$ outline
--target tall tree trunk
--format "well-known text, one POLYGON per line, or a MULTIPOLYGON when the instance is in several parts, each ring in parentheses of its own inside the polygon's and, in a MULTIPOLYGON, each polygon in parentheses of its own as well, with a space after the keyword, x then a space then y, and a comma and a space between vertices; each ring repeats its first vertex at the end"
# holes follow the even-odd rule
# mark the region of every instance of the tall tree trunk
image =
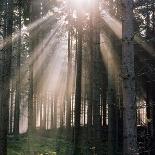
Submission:
POLYGON ((58 98, 55 93, 54 100, 54 113, 53 126, 55 130, 57 127, 57 110, 58 98))
MULTIPOLYGON (((34 94, 33 85, 33 61, 30 65, 29 63, 29 85, 28 100, 28 131, 31 132, 33 131, 33 92, 34 94)), ((35 20, 34 15, 34 0, 32 0, 29 5, 29 12, 30 18, 30 22, 33 22, 35 20)), ((34 47, 32 46, 34 46, 33 35, 32 36, 33 32, 34 34, 33 29, 30 34, 30 48, 29 53, 31 61, 33 59, 32 56, 33 51, 34 47)))
POLYGON ((43 98, 42 97, 43 95, 38 96, 40 97, 40 128, 42 131, 43 125, 43 98))
POLYGON ((146 91, 146 100, 145 98, 146 104, 146 111, 147 121, 148 133, 150 136, 151 132, 151 125, 150 121, 151 117, 151 111, 150 98, 150 84, 147 83, 145 87, 146 91))
POLYGON ((36 119, 37 113, 36 115, 37 111, 37 96, 35 92, 34 96, 33 107, 33 128, 35 131, 36 127, 36 119))
POLYGON ((134 33, 133 22, 134 19, 133 14, 133 0, 124 0, 122 1, 123 9, 123 18, 122 29, 123 27, 122 34, 122 60, 122 72, 123 92, 123 113, 124 121, 123 119, 124 135, 124 150, 123 154, 126 155, 133 155, 137 153, 137 119, 136 115, 137 115, 136 111, 137 105, 136 107, 135 90, 135 80, 134 61, 134 50, 133 37, 134 33))
POLYGON ((151 145, 152 145, 153 149, 151 150, 151 154, 155 154, 155 148, 154 150, 155 146, 155 94, 154 96, 155 88, 155 82, 151 82, 150 91, 151 103, 152 101, 151 105, 152 103, 152 126, 153 134, 152 132, 153 136, 152 134, 153 141, 151 145))
MULTIPOLYGON (((34 131, 36 129, 35 118, 33 116, 35 115, 36 117, 36 114, 33 114, 37 111, 35 110, 34 109, 34 95, 36 92, 35 88, 33 87, 35 86, 34 83, 34 67, 33 56, 33 52, 38 42, 38 38, 37 40, 38 35, 36 29, 32 29, 34 30, 31 30, 30 35, 30 53, 31 63, 29 65, 29 86, 28 103, 28 130, 30 131, 34 131)), ((35 1, 36 0, 32 0, 30 3, 30 22, 32 23, 40 18, 41 10, 41 0, 35 1)))
POLYGON ((10 112, 9 121, 9 134, 12 134, 13 132, 13 115, 14 109, 13 111, 14 107, 13 109, 14 99, 14 91, 13 84, 13 80, 11 80, 11 86, 10 99, 10 110, 9 114, 10 112))
POLYGON ((116 113, 115 104, 116 104, 115 102, 114 95, 115 97, 114 78, 112 67, 114 67, 111 65, 113 65, 112 61, 113 61, 111 57, 108 57, 108 91, 107 96, 108 112, 108 154, 111 155, 115 155, 116 153, 115 147, 115 143, 116 137, 114 136, 116 136, 115 132, 116 128, 115 123, 116 119, 115 121, 115 111, 116 113))
POLYGON ((5 4, 5 16, 4 35, 4 39, 8 40, 7 44, 8 45, 3 48, 2 61, 2 68, 0 88, 1 89, 0 92, 0 117, 0 153, 2 155, 7 155, 7 134, 8 130, 9 112, 9 103, 10 87, 10 83, 11 67, 12 49, 12 36, 13 18, 13 2, 12 0, 8 0, 5 4))
POLYGON ((46 119, 47 125, 47 131, 49 128, 49 115, 50 109, 49 98, 49 94, 47 94, 47 121, 46 119))
POLYGON ((66 96, 67 102, 67 109, 66 113, 67 111, 66 116, 66 128, 70 129, 71 127, 71 92, 70 88, 71 90, 71 84, 70 86, 71 80, 71 59, 72 61, 71 56, 71 32, 70 27, 69 25, 68 38, 68 63, 67 78, 67 89, 66 87, 67 95, 66 94, 67 98, 66 96))
POLYGON ((60 108, 60 128, 63 128, 64 122, 64 116, 63 118, 64 114, 64 100, 65 100, 63 95, 60 99, 62 101, 59 102, 60 106, 59 104, 60 108))
MULTIPOLYGON (((28 129, 31 133, 33 130, 33 115, 34 117, 33 110, 33 92, 34 94, 33 85, 33 64, 30 64, 29 67, 29 86, 28 101, 28 129)), ((31 54, 32 56, 32 53, 31 54)))
POLYGON ((46 126, 47 116, 47 95, 46 93, 43 99, 44 101, 43 107, 44 111, 43 109, 44 112, 43 119, 43 129, 46 130, 46 126))
POLYGON ((53 96, 52 94, 51 101, 51 123, 50 128, 52 129, 54 124, 52 123, 54 122, 53 117, 54 119, 53 112, 54 114, 53 108, 54 110, 53 105, 53 96))
POLYGON ((103 81, 104 79, 102 89, 102 103, 103 117, 102 115, 103 121, 103 127, 106 127, 106 121, 107 117, 106 119, 107 108, 107 104, 106 100, 107 96, 106 91, 107 93, 107 83, 106 85, 107 81, 106 74, 104 71, 104 75, 102 76, 104 76, 103 81))
POLYGON ((97 0, 93 3, 92 15, 93 19, 92 18, 93 26, 93 31, 92 35, 93 39, 92 60, 92 73, 93 71, 92 80, 92 93, 93 111, 93 118, 94 132, 95 130, 94 134, 95 140, 94 138, 96 152, 97 154, 101 154, 102 147, 101 146, 101 117, 100 110, 101 106, 100 102, 101 88, 100 84, 101 80, 101 61, 100 44, 100 22, 99 1, 97 0))
POLYGON ((88 44, 90 53, 89 51, 89 61, 90 65, 88 69, 89 74, 88 77, 89 75, 88 90, 88 107, 87 118, 87 122, 88 130, 91 128, 92 124, 92 74, 93 76, 92 67, 92 60, 93 54, 92 56, 93 43, 92 32, 93 28, 92 21, 92 15, 90 15, 89 31, 89 41, 88 41, 89 43, 88 44))
POLYGON ((20 86, 21 88, 20 83, 20 65, 21 61, 20 63, 21 59, 20 61, 21 57, 21 12, 22 14, 21 9, 21 3, 19 0, 18 5, 19 15, 18 19, 19 18, 18 22, 19 28, 19 33, 18 44, 17 59, 17 74, 16 85, 16 89, 15 104, 14 119, 14 134, 17 135, 19 134, 19 128, 20 112, 20 100, 21 96, 20 91, 21 91, 20 86))
POLYGON ((75 102, 75 122, 74 139, 74 155, 78 155, 80 152, 79 144, 80 136, 80 127, 81 105, 81 89, 82 73, 82 31, 81 22, 79 22, 83 19, 80 19, 80 14, 78 17, 79 21, 78 19, 78 30, 77 28, 78 34, 77 39, 78 41, 76 59, 77 64, 75 65, 77 65, 76 78, 76 85, 75 102))

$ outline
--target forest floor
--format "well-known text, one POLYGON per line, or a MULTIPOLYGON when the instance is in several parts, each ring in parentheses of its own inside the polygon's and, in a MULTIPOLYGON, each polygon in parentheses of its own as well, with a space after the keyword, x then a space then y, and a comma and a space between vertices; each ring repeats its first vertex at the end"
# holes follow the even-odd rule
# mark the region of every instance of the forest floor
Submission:
MULTIPOLYGON (((38 130, 33 134, 27 133, 19 135, 18 137, 10 135, 8 137, 8 155, 69 155, 73 154, 73 130, 72 128, 70 132, 68 132, 64 129, 60 129, 60 128, 56 130, 52 130, 42 131, 38 130)), ((82 155, 89 154, 93 154, 94 150, 92 149, 94 148, 92 143, 93 141, 93 136, 88 143, 87 133, 86 135, 87 130, 86 128, 82 128, 81 131, 80 141, 81 147, 80 145, 81 153, 82 155)), ((102 147, 104 153, 107 154, 107 136, 103 136, 102 139, 103 144, 102 147)), ((103 133, 107 133, 107 131, 106 129, 102 131, 103 133)), ((101 134, 104 135, 108 135, 106 134, 101 134)))
POLYGON ((72 153, 73 148, 72 144, 68 141, 67 140, 63 135, 59 135, 58 133, 54 133, 56 134, 52 134, 49 138, 49 133, 47 137, 45 134, 23 134, 17 137, 13 136, 8 136, 8 155, 67 155, 72 153))

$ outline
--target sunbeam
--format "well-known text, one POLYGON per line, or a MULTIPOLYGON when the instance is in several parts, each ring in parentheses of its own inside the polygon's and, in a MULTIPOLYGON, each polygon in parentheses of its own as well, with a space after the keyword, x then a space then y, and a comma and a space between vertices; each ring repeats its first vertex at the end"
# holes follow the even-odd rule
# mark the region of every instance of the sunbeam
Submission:
POLYGON ((107 12, 103 10, 101 13, 101 16, 102 18, 111 29, 120 40, 122 37, 122 25, 118 20, 113 17, 107 12))
MULTIPOLYGON (((103 10, 101 13, 101 16, 102 18, 105 22, 115 34, 119 39, 122 39, 122 26, 121 22, 120 22, 115 18, 110 15, 110 14, 103 10)), ((154 50, 155 50, 153 46, 147 43, 146 40, 143 39, 140 35, 136 34, 134 35, 133 33, 133 37, 136 43, 143 47, 151 56, 154 56, 154 50)))
POLYGON ((146 0, 144 3, 139 0, 30 0, 2 0, 2 4, 0 4, 0 106, 0 155, 15 155, 19 154, 30 155, 62 155, 81 154, 85 155, 94 154, 141 154, 148 152, 148 154, 155 154, 155 144, 150 142, 155 142, 155 109, 152 104, 155 103, 155 64, 154 60, 155 56, 154 48, 155 14, 155 2, 151 0, 146 0))
MULTIPOLYGON (((22 35, 27 34, 29 34, 29 32, 36 28, 37 27, 38 27, 43 23, 49 20, 51 20, 51 22, 54 21, 52 22, 56 21, 56 19, 55 15, 52 14, 54 13, 48 13, 48 14, 32 23, 28 25, 23 27, 22 30, 22 35)), ((2 49, 8 45, 12 42, 15 42, 20 36, 20 32, 18 32, 20 31, 16 32, 11 36, 5 39, 1 45, 0 43, 0 49, 2 49)))
MULTIPOLYGON (((43 63, 49 55, 51 52, 51 57, 53 52, 54 54, 54 52, 49 49, 54 48, 54 46, 58 41, 59 43, 59 39, 58 35, 59 36, 61 31, 60 31, 64 25, 65 24, 64 19, 64 18, 57 23, 55 25, 53 28, 45 37, 37 47, 35 47, 34 52, 33 50, 32 55, 27 58, 23 63, 21 67, 21 73, 20 71, 21 77, 21 81, 24 86, 25 80, 25 70, 26 72, 25 68, 26 64, 32 64, 32 62, 35 66, 34 75, 34 77, 38 75, 39 70, 43 64, 43 63)), ((18 69, 17 67, 16 71, 16 73, 18 69)), ((12 77, 15 78, 16 80, 16 77, 12 77)))
POLYGON ((103 61, 105 65, 108 69, 107 69, 110 75, 111 74, 117 74, 115 73, 119 74, 119 70, 121 63, 120 65, 120 61, 116 51, 115 50, 112 44, 111 43, 110 38, 106 36, 107 35, 102 33, 101 36, 101 42, 104 44, 101 44, 101 52, 103 60, 103 61))

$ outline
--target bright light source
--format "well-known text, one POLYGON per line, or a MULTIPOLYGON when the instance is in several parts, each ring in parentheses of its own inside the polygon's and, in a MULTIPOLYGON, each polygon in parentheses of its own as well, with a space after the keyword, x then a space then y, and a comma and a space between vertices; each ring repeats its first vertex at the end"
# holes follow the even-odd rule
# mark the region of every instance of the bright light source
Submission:
POLYGON ((70 3, 74 8, 78 9, 82 9, 86 8, 90 6, 92 0, 69 0, 70 3))

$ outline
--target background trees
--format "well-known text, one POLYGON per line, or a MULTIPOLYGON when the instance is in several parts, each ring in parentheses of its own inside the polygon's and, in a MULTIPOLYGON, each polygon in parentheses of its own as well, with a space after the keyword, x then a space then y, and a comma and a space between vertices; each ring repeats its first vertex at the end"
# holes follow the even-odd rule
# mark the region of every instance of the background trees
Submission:
MULTIPOLYGON (((0 46, 0 122, 0 154, 7 154, 7 136, 14 135, 13 139, 20 138, 22 133, 25 133, 29 140, 29 150, 34 150, 31 137, 35 134, 46 136, 51 138, 52 133, 56 133, 66 141, 68 141, 74 145, 70 148, 74 154, 109 154, 136 154, 138 151, 141 155, 145 152, 154 153, 155 140, 154 97, 154 29, 154 1, 148 0, 139 1, 117 0, 92 1, 79 2, 67 1, 67 2, 42 0, 36 1, 29 1, 7 0, 0 5, 0 46)), ((55 150, 60 153, 60 146, 57 145, 55 150)), ((66 154, 71 154, 71 152, 66 152, 66 154)))

